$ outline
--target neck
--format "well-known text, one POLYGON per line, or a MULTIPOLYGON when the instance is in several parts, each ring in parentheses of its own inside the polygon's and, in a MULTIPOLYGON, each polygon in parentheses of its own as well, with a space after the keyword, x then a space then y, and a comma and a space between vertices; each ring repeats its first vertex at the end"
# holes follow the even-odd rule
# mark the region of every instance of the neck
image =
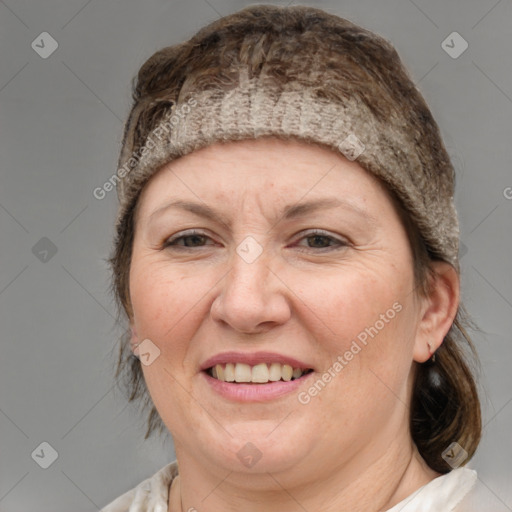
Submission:
POLYGON ((410 443, 407 447, 391 445, 378 459, 372 454, 372 463, 368 464, 365 456, 344 463, 342 467, 332 468, 328 475, 311 474, 307 484, 289 485, 298 481, 295 475, 263 473, 249 475, 216 469, 209 471, 208 465, 180 455, 177 448, 180 475, 173 483, 169 501, 169 512, 186 512, 190 511, 213 512, 220 510, 231 512, 242 510, 249 512, 295 512, 299 510, 330 512, 378 512, 388 510, 418 489, 440 475, 427 466, 414 445, 410 443))

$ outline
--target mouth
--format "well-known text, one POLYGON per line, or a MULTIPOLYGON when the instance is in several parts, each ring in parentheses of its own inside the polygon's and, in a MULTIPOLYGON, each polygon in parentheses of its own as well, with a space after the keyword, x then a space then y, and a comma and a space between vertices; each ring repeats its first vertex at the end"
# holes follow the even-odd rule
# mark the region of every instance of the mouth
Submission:
POLYGON ((264 362, 253 365, 235 362, 235 363, 216 364, 203 370, 209 376, 219 381, 237 384, 267 384, 270 382, 288 382, 300 379, 314 370, 309 368, 294 367, 288 364, 282 364, 277 362, 267 363, 264 362))

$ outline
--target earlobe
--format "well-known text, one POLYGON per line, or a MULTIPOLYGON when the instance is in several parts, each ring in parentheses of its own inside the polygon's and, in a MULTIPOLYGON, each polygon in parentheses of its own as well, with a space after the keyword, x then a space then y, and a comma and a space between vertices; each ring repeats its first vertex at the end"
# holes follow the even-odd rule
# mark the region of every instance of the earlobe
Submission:
POLYGON ((454 267, 445 262, 436 261, 431 263, 433 271, 431 284, 428 297, 425 297, 417 332, 414 349, 413 357, 416 362, 422 363, 435 357, 435 353, 442 343, 454 320, 458 309, 460 293, 460 283, 458 274, 454 267))
POLYGON ((133 324, 130 326, 132 334, 130 345, 131 345, 131 349, 133 353, 137 358, 138 356, 138 347, 140 344, 135 326, 133 324))

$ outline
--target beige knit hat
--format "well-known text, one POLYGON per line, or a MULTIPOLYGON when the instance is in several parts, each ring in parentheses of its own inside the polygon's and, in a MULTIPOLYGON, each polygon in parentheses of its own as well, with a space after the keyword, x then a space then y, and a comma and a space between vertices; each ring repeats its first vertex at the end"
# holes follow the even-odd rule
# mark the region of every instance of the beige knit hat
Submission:
POLYGON ((395 50, 386 40, 343 19, 318 9, 303 7, 252 6, 209 24, 188 41, 159 51, 142 66, 134 92, 134 105, 126 125, 118 172, 118 228, 147 181, 160 167, 174 159, 216 142, 271 136, 287 139, 297 139, 320 145, 341 153, 384 181, 397 196, 419 230, 432 257, 448 261, 458 270, 459 227, 454 202, 454 171, 437 126, 422 96, 408 75, 395 50))

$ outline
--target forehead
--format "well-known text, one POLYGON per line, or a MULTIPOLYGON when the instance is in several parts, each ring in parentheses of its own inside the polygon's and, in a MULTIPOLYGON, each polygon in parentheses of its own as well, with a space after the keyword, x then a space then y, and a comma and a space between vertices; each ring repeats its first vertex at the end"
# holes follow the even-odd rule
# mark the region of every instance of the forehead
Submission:
POLYGON ((174 199, 191 200, 196 202, 219 203, 225 209, 234 209, 251 202, 260 205, 270 202, 277 206, 286 204, 334 198, 366 210, 371 203, 376 208, 382 201, 389 203, 390 199, 386 186, 356 162, 347 160, 344 156, 327 148, 297 140, 287 140, 265 137, 265 138, 217 143, 198 150, 165 165, 154 174, 146 184, 137 204, 137 218, 148 217, 174 199))

